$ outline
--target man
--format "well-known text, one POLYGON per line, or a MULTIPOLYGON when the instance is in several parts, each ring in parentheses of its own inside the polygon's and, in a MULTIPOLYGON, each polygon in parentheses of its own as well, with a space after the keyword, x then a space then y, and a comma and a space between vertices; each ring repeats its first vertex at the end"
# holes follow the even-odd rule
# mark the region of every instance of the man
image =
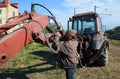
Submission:
POLYGON ((63 43, 61 44, 59 44, 59 50, 61 63, 62 65, 65 69, 66 75, 66 79, 75 79, 76 70, 78 62, 78 57, 79 59, 77 49, 78 43, 76 39, 75 40, 76 35, 76 31, 72 30, 68 30, 70 31, 67 31, 63 37, 63 43))

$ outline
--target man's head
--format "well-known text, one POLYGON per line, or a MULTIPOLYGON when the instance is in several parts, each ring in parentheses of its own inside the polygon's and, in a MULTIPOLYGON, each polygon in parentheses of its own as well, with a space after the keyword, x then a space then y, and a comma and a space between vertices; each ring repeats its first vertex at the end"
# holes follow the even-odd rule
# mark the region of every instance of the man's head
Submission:
POLYGON ((75 38, 76 34, 76 31, 74 30, 69 30, 65 33, 64 40, 67 41, 75 38))

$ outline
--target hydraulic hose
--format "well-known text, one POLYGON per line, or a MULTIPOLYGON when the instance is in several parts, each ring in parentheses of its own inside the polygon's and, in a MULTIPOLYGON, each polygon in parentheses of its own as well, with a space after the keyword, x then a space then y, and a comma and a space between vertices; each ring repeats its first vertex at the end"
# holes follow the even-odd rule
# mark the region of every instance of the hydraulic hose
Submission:
MULTIPOLYGON (((40 6, 46 10, 50 13, 53 18, 54 16, 51 11, 44 6, 40 4, 32 4, 31 7, 31 12, 34 7, 34 6, 38 5, 36 6, 40 6)), ((57 27, 57 29, 60 29, 61 28, 58 24, 55 18, 53 19, 57 27)))

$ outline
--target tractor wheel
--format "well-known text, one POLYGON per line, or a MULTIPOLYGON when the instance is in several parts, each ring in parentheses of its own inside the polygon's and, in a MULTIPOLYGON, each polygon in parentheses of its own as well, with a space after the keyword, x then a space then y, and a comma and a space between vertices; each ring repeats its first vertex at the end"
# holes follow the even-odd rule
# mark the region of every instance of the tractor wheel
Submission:
POLYGON ((100 66, 106 66, 108 63, 108 48, 107 48, 102 52, 104 52, 97 61, 97 65, 100 66))

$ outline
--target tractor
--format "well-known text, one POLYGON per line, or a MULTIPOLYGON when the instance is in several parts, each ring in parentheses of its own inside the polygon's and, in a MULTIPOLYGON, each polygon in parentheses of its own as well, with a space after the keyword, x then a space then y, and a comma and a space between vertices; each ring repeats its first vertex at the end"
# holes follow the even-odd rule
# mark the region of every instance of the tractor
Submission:
POLYGON ((108 54, 109 44, 108 39, 104 31, 102 24, 101 18, 97 13, 93 12, 90 12, 86 13, 76 14, 70 18, 69 17, 67 30, 74 29, 72 30, 76 30, 77 34, 77 39, 79 42, 78 52, 80 55, 80 63, 82 67, 87 66, 85 65, 89 65, 93 63, 99 66, 103 66, 107 65, 108 61, 108 54))

